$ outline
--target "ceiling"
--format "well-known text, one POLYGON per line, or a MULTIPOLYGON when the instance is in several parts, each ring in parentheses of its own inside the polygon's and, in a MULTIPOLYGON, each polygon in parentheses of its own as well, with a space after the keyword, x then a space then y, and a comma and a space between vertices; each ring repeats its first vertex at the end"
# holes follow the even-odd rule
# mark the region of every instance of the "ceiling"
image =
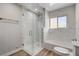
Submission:
POLYGON ((45 10, 51 11, 62 8, 70 6, 76 4, 74 3, 50 3, 52 4, 46 3, 40 3, 42 4, 38 4, 42 7, 47 9, 45 10))
POLYGON ((42 10, 41 6, 37 5, 39 4, 33 3, 20 3, 19 5, 23 6, 23 7, 36 13, 41 12, 42 12, 42 10))
POLYGON ((32 11, 37 13, 41 11, 42 9, 43 8, 44 8, 48 11, 52 11, 62 8, 70 6, 76 4, 74 3, 20 3, 21 6, 23 6, 28 9, 32 10, 32 11), (41 7, 42 7, 42 8, 41 9, 41 7), (38 10, 35 10, 36 9, 38 10))

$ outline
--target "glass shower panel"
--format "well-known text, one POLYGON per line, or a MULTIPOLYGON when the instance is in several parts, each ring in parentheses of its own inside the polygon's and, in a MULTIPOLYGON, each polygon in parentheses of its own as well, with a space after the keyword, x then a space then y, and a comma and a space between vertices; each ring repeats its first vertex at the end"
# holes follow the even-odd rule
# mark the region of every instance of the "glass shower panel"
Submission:
POLYGON ((33 31, 34 35, 33 36, 33 45, 34 49, 33 47, 33 52, 36 53, 38 49, 39 45, 38 32, 38 26, 37 19, 38 19, 37 15, 34 15, 34 26, 33 31))
POLYGON ((42 36, 41 37, 42 33, 41 35, 42 31, 42 25, 40 21, 38 20, 42 18, 41 17, 37 15, 34 15, 34 44, 33 42, 34 46, 34 54, 38 53, 42 48, 41 46, 42 42, 41 44, 42 36))

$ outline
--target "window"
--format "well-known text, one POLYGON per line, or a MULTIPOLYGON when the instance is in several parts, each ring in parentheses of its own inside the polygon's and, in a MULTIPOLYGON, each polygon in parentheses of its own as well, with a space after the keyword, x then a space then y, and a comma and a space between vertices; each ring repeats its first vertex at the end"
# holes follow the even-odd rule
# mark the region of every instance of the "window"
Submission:
POLYGON ((57 18, 51 18, 50 23, 50 25, 51 23, 50 28, 57 28, 57 18))
POLYGON ((58 17, 52 18, 50 20, 50 29, 62 28, 66 28, 66 26, 67 16, 60 16, 62 17, 58 17))

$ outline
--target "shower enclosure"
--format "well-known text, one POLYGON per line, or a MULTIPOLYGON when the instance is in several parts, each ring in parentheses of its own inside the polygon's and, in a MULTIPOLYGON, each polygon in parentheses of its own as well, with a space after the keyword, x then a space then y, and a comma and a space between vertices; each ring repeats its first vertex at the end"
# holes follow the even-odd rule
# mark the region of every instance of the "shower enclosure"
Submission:
POLYGON ((25 51, 32 55, 34 55, 38 53, 42 48, 43 36, 43 23, 44 15, 43 10, 42 8, 42 12, 38 12, 36 13, 26 9, 23 9, 22 20, 22 30, 23 44, 24 46, 23 47, 25 51))

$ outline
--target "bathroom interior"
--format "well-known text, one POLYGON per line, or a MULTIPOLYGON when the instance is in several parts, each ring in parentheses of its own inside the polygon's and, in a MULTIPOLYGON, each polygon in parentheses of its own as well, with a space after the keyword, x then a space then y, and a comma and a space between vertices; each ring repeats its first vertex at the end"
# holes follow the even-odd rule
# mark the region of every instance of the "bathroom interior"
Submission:
POLYGON ((78 17, 79 13, 79 4, 77 3, 0 3, 0 56, 79 56, 79 15, 78 17))

